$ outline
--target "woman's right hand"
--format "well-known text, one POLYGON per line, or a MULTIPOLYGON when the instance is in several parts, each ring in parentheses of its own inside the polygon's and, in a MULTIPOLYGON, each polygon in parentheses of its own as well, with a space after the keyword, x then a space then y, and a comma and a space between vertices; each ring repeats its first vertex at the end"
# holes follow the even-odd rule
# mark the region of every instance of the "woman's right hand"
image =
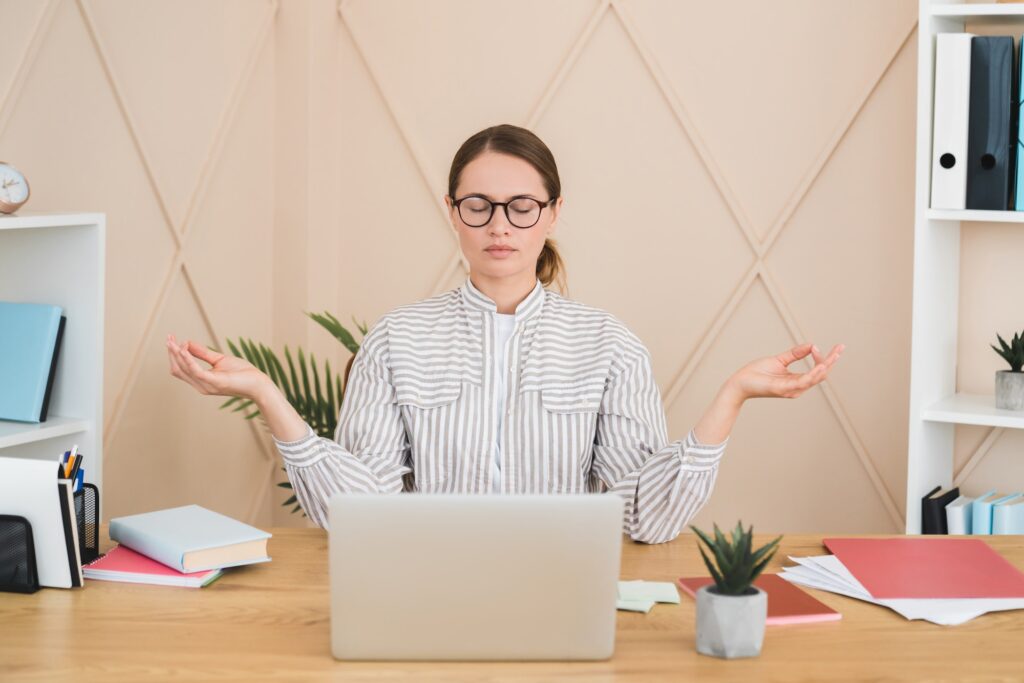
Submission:
POLYGON ((171 374, 196 388, 201 394, 208 395, 235 396, 255 401, 273 383, 268 376, 244 359, 226 355, 210 350, 202 345, 191 341, 178 343, 174 335, 168 334, 167 345, 171 374), (210 363, 211 368, 205 368, 196 359, 210 363))

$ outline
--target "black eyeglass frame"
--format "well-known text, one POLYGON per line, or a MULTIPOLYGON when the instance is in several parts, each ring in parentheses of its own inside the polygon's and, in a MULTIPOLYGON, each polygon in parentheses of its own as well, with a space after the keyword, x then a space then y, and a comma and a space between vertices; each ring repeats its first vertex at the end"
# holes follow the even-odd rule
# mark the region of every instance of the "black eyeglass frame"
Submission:
POLYGON ((476 194, 471 194, 456 200, 452 198, 452 203, 464 224, 473 228, 481 228, 486 226, 490 222, 493 217, 495 207, 500 206, 502 207, 509 224, 518 229, 529 229, 535 226, 540 220, 544 208, 549 206, 558 199, 557 195, 544 202, 528 195, 519 195, 511 198, 505 202, 495 202, 482 195, 476 194), (523 199, 528 199, 537 203, 540 207, 535 222, 528 226, 520 226, 515 224, 511 218, 508 207, 510 203, 523 199), (479 225, 473 225, 466 221, 461 212, 461 205, 466 199, 483 199, 488 202, 491 207, 486 220, 479 225))

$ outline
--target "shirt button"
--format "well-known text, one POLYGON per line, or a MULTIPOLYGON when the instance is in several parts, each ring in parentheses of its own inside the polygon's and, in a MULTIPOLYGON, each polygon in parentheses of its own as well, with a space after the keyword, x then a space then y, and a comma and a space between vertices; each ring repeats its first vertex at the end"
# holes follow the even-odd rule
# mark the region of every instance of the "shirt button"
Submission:
POLYGON ((691 455, 685 455, 683 459, 684 463, 689 464, 690 464, 694 462, 694 457, 691 455))

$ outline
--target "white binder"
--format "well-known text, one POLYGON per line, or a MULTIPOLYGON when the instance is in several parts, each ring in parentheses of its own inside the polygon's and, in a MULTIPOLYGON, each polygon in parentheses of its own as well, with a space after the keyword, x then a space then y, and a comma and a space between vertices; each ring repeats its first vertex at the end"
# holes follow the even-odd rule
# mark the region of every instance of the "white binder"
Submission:
POLYGON ((934 114, 932 162, 931 209, 964 209, 966 193, 971 55, 971 33, 938 33, 936 39, 935 80, 933 109, 934 114))

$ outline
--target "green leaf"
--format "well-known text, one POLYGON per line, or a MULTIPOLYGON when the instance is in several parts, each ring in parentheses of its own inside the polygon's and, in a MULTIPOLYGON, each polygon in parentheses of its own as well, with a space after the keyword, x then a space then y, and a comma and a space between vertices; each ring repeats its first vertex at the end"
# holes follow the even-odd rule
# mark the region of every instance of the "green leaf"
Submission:
POLYGON ((293 495, 288 499, 281 504, 286 506, 295 503, 297 500, 297 496, 293 495))
POLYGON ((287 482, 281 482, 277 483, 277 486, 283 488, 291 489, 292 488, 292 484, 291 483, 286 481, 287 482))
POLYGON ((358 350, 359 346, 350 332, 332 315, 328 311, 322 314, 318 314, 307 312, 308 316, 320 325, 337 339, 353 354, 358 350))
POLYGON ((708 557, 705 553, 703 548, 698 545, 698 548, 707 567, 719 591, 724 591, 726 587, 725 582, 721 574, 717 571, 708 557))

